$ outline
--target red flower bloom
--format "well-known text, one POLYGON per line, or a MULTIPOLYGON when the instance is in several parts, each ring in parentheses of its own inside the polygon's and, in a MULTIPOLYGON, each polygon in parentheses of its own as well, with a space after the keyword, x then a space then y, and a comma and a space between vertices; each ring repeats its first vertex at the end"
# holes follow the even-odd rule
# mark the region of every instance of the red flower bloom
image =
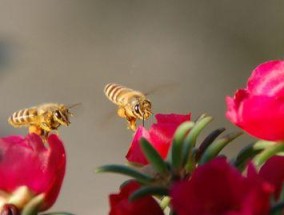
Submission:
POLYGON ((276 200, 279 198, 281 190, 283 185, 284 179, 284 157, 282 156, 273 156, 273 157, 266 161, 265 163, 261 168, 259 174, 262 178, 271 184, 275 187, 274 195, 276 200))
POLYGON ((131 194, 132 193, 140 187, 140 185, 136 182, 132 181, 122 187, 119 194, 113 194, 109 196, 110 203, 111 207, 110 215, 159 215, 163 215, 163 211, 162 210, 158 204, 152 197, 148 196, 139 199, 132 202, 131 203, 128 199, 131 194))
POLYGON ((44 145, 40 137, 34 134, 30 134, 25 138, 18 136, 12 136, 0 139, 0 200, 5 199, 9 201, 9 197, 12 197, 14 192, 21 187, 29 188, 27 189, 33 193, 30 195, 34 195, 44 194, 44 202, 41 208, 41 211, 45 210, 52 206, 58 196, 65 172, 66 162, 66 157, 63 144, 56 135, 50 135, 48 139, 48 146, 44 145), (6 196, 1 196, 1 192, 6 194, 6 196))
POLYGON ((144 165, 148 163, 140 147, 140 140, 142 137, 147 139, 159 153, 164 159, 166 157, 172 141, 173 140, 173 136, 178 126, 184 122, 190 120, 190 114, 185 115, 175 114, 156 114, 157 123, 152 125, 148 132, 144 127, 140 126, 137 130, 135 134, 128 152, 126 158, 131 162, 139 163, 144 165))
POLYGON ((247 177, 243 177, 238 171, 227 163, 225 159, 221 158, 216 158, 208 163, 197 168, 193 173, 189 181, 180 182, 173 185, 171 189, 172 205, 178 215, 260 215, 264 215, 268 214, 269 208, 269 197, 272 190, 271 186, 260 179, 253 168, 249 168, 248 175, 247 177))
POLYGON ((284 123, 283 125, 284 117, 284 61, 269 61, 258 66, 252 73, 250 77, 246 88, 238 90, 233 98, 227 96, 227 111, 226 115, 229 120, 252 135, 262 139, 275 141, 278 140, 284 140, 284 123))

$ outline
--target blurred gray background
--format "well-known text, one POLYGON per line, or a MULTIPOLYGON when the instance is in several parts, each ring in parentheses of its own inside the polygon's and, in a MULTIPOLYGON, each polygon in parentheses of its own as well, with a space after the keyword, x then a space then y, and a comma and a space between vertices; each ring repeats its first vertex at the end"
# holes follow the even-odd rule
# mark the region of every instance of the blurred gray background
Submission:
MULTIPOLYGON (((205 112, 216 118, 208 130, 225 125, 229 131, 239 130, 227 121, 224 115, 226 109, 225 96, 232 95, 236 88, 243 86, 252 69, 265 60, 284 58, 284 1, 280 0, 260 1, 256 0, 246 1, 232 1, 228 0, 210 1, 193 0, 179 1, 156 0, 152 1, 120 0, 96 0, 90 1, 68 0, 16 1, 0 0, 0 96, 1 100, 0 119, 0 135, 4 136, 17 133, 25 134, 27 129, 14 129, 8 125, 7 118, 13 112, 19 109, 47 102, 56 102, 68 104, 82 102, 81 107, 76 108, 71 127, 59 129, 61 136, 65 143, 68 156, 68 168, 61 193, 52 211, 68 211, 82 215, 104 215, 109 211, 107 195, 116 191, 124 178, 110 174, 95 175, 94 169, 102 164, 113 163, 122 163, 133 134, 126 129, 126 122, 116 117, 109 117, 117 108, 108 101, 103 93, 104 85, 109 82, 116 82, 145 92, 161 85, 175 83, 175 87, 169 90, 163 89, 150 96, 156 113, 185 113, 192 112, 194 118, 205 112)), ((243 137, 227 148, 226 153, 231 156, 249 141, 249 137, 243 137)))

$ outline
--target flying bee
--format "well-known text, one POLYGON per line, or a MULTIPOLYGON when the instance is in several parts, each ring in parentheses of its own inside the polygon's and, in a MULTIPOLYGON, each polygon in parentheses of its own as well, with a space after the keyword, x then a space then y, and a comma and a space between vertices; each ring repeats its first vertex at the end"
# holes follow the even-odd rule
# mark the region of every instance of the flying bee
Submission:
POLYGON ((134 132, 136 129, 136 120, 139 119, 143 120, 143 124, 144 124, 144 120, 149 118, 152 113, 151 110, 151 103, 146 97, 143 93, 120 85, 112 83, 105 85, 104 92, 108 99, 118 106, 117 114, 122 118, 125 118, 128 122, 128 128, 133 130, 134 132))
POLYGON ((73 115, 68 110, 78 104, 74 105, 68 107, 63 104, 50 103, 46 103, 41 105, 23 109, 13 113, 9 118, 8 121, 12 126, 17 127, 29 127, 29 133, 35 133, 41 136, 45 141, 49 133, 53 130, 57 130, 61 125, 68 126, 70 125, 69 117, 73 115))

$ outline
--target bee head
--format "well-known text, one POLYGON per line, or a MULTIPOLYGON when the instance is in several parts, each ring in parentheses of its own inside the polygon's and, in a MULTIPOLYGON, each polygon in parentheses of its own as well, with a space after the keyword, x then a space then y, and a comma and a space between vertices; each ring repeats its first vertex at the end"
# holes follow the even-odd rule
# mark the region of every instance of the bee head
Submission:
POLYGON ((144 113, 144 117, 142 118, 146 119, 149 118, 152 113, 151 108, 151 102, 148 100, 146 99, 142 101, 142 106, 141 104, 142 108, 142 112, 144 113))
POLYGON ((150 118, 148 117, 152 114, 151 109, 151 102, 149 100, 145 99, 141 101, 140 101, 133 106, 133 111, 136 116, 140 119, 145 119, 150 118))
POLYGON ((53 116, 54 120, 58 122, 63 125, 68 126, 70 124, 69 117, 71 115, 72 115, 69 111, 69 110, 66 106, 62 105, 60 105, 58 109, 53 112, 53 116))

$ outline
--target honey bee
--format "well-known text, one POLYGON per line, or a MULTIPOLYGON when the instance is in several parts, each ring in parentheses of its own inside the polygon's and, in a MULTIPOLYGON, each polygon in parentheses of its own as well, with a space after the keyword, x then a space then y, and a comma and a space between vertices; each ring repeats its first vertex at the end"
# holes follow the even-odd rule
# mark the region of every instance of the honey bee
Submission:
POLYGON ((143 93, 120 85, 112 83, 105 85, 104 92, 108 99, 118 106, 117 114, 122 118, 125 118, 128 122, 128 128, 134 131, 136 130, 136 120, 139 119, 143 120, 144 124, 144 120, 149 118, 152 113, 151 110, 151 103, 146 97, 143 93))
POLYGON ((68 107, 62 104, 50 103, 46 103, 41 105, 23 109, 13 113, 8 119, 8 122, 14 127, 29 127, 29 133, 35 133, 41 136, 45 141, 49 133, 53 130, 57 130, 61 125, 68 126, 70 125, 69 117, 73 115, 68 110, 76 105, 68 107))

